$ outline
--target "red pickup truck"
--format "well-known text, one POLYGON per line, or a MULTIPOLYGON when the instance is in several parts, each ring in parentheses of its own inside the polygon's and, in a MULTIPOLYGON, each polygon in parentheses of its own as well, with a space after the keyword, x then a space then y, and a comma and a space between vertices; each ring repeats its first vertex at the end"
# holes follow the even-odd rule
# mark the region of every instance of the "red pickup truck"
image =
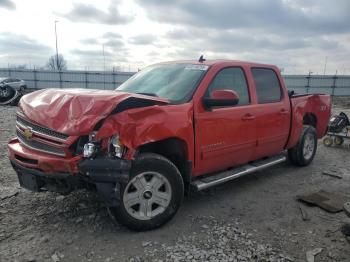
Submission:
POLYGON ((113 91, 70 89, 44 89, 25 95, 20 101, 16 124, 17 137, 8 142, 8 154, 13 167, 17 173, 21 186, 33 191, 53 191, 65 194, 82 188, 96 190, 107 203, 112 213, 119 222, 134 230, 145 230, 159 227, 171 219, 177 211, 185 193, 191 190, 202 190, 264 168, 289 160, 299 166, 306 166, 313 160, 317 147, 317 139, 325 135, 330 116, 331 100, 329 95, 295 95, 287 90, 277 66, 246 62, 225 60, 205 61, 201 60, 162 63, 150 66, 139 72, 113 91))

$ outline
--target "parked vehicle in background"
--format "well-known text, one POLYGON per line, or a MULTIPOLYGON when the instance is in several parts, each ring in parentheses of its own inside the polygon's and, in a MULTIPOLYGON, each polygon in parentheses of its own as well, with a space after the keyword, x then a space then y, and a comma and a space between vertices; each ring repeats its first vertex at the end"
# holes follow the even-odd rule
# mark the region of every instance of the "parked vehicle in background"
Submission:
POLYGON ((15 78, 0 78, 0 105, 15 104, 23 94, 24 91, 27 87, 25 82, 26 81, 15 78))
POLYGON ((180 61, 157 64, 146 68, 129 79, 114 91, 74 89, 49 89, 33 92, 22 97, 17 115, 17 137, 8 142, 9 159, 17 173, 21 186, 33 191, 54 191, 66 194, 81 188, 95 189, 105 200, 111 211, 119 222, 134 230, 146 230, 161 226, 172 218, 180 206, 185 192, 205 189, 282 162, 288 158, 294 165, 305 166, 311 164, 317 149, 317 140, 326 134, 331 108, 330 95, 295 95, 287 90, 277 66, 246 62, 225 60, 200 61, 180 61))
POLYGON ((26 82, 23 80, 16 78, 11 78, 7 77, 9 78, 0 78, 0 86, 9 86, 14 89, 20 91, 22 91, 26 89, 27 87, 26 82))

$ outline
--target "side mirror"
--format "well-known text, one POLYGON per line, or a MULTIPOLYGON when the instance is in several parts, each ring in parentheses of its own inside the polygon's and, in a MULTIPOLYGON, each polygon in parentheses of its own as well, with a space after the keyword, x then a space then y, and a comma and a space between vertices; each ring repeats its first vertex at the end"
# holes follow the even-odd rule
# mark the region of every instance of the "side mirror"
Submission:
POLYGON ((239 103, 239 98, 238 94, 235 91, 226 89, 221 89, 223 90, 215 90, 210 93, 210 97, 204 97, 203 99, 203 103, 204 107, 208 109, 212 107, 218 107, 233 106, 239 103))

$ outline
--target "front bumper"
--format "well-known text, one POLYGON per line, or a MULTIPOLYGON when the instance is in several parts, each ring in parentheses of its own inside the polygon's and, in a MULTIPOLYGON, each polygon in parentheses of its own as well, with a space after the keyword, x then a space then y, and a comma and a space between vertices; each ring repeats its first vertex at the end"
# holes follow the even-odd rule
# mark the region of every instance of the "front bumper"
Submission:
POLYGON ((12 139, 8 145, 8 154, 12 165, 18 176, 19 182, 21 186, 29 190, 37 192, 44 191, 52 191, 66 194, 77 189, 84 188, 94 185, 98 192, 110 206, 118 205, 119 197, 118 191, 120 187, 120 183, 127 183, 129 179, 129 175, 131 167, 131 161, 122 159, 109 159, 105 158, 91 159, 84 159, 80 156, 69 158, 65 158, 42 153, 37 151, 31 150, 21 145, 17 139, 12 139))
POLYGON ((33 169, 40 170, 45 173, 49 174, 54 173, 64 173, 77 174, 79 173, 78 164, 79 160, 83 157, 77 156, 70 158, 61 157, 46 153, 35 150, 30 149, 22 145, 17 138, 11 139, 8 144, 8 155, 10 160, 24 167, 33 169))

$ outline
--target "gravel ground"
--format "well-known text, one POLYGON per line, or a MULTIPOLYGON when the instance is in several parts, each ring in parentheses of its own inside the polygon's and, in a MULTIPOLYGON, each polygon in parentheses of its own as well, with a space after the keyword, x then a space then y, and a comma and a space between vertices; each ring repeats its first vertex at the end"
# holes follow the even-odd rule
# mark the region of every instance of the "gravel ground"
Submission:
MULTIPOLYGON (((0 122, 0 210, 0 261, 233 261, 306 261, 306 251, 322 251, 315 256, 315 261, 350 261, 350 245, 339 229, 343 223, 350 221, 343 212, 334 214, 329 213, 317 207, 305 205, 296 201, 296 195, 321 189, 350 195, 350 150, 348 144, 338 147, 324 147, 320 141, 317 155, 310 166, 303 168, 297 168, 286 163, 270 168, 203 192, 193 194, 185 200, 179 212, 171 222, 155 231, 135 233, 119 225, 110 218, 103 204, 95 194, 82 191, 66 196, 61 196, 54 193, 33 193, 20 188, 16 176, 9 163, 7 156, 6 143, 15 133, 15 115, 16 107, 1 107, 0 122), (337 170, 344 174, 342 179, 322 175, 323 170, 337 170), (301 206, 311 220, 303 221, 300 211, 301 206)), ((334 112, 344 111, 350 114, 350 105, 347 99, 343 99, 334 108, 334 112)))

